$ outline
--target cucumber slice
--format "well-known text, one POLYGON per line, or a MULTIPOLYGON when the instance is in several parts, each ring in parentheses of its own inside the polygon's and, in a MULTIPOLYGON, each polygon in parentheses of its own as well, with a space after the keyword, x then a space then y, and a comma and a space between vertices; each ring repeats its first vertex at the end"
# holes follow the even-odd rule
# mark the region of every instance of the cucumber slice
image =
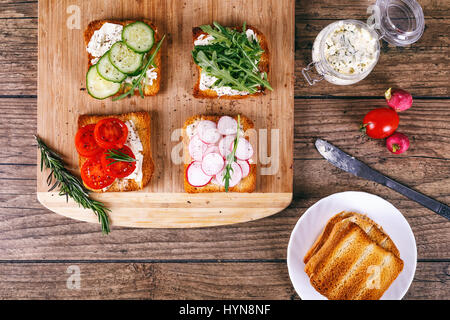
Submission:
POLYGON ((120 71, 127 74, 132 74, 138 70, 141 66, 143 61, 143 54, 138 53, 129 48, 124 42, 120 41, 114 44, 111 48, 108 55, 110 61, 113 65, 115 67, 120 71))
POLYGON ((102 78, 98 73, 95 65, 90 67, 86 75, 86 85, 88 93, 93 97, 97 99, 104 99, 111 96, 115 94, 120 90, 121 84, 119 83, 109 81, 102 78))
POLYGON ((96 65, 97 71, 101 77, 105 79, 106 80, 114 82, 121 82, 128 76, 124 73, 123 73, 113 66, 108 57, 109 51, 103 55, 97 63, 96 65))
POLYGON ((138 21, 125 26, 122 32, 122 41, 125 42, 128 47, 135 51, 139 53, 144 53, 149 51, 153 47, 154 41, 154 30, 150 26, 143 22, 138 21))

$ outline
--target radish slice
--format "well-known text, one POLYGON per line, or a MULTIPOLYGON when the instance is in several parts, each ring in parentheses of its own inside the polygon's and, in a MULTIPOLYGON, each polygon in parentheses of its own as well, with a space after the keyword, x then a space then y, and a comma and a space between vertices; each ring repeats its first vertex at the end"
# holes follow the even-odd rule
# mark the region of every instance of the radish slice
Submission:
POLYGON ((216 145, 210 145, 210 147, 209 145, 203 155, 204 156, 210 153, 220 153, 220 150, 218 146, 216 145))
POLYGON ((210 153, 206 155, 205 155, 202 162, 201 167, 204 173, 209 176, 213 176, 219 173, 224 167, 225 162, 222 156, 218 153, 210 153))
POLYGON ((243 138, 239 138, 239 139, 235 154, 236 158, 240 160, 247 160, 251 158, 253 154, 253 149, 250 143, 247 139, 243 138))
POLYGON ((237 160, 236 162, 239 164, 242 170, 242 177, 244 178, 248 176, 250 172, 250 166, 248 161, 237 160))
POLYGON ((217 127, 219 131, 222 135, 229 135, 236 134, 237 130, 237 122, 234 118, 227 116, 222 116, 219 120, 217 126, 217 127))
MULTIPOLYGON (((232 170, 230 173, 231 175, 229 182, 229 187, 233 187, 235 186, 241 181, 242 177, 242 170, 238 163, 234 162, 231 164, 232 170)), ((221 172, 216 175, 216 179, 220 185, 224 186, 225 185, 224 176, 226 171, 225 167, 221 172)))
POLYGON ((199 137, 202 137, 204 131, 208 129, 216 129, 217 127, 216 123, 212 121, 208 120, 203 120, 199 122, 197 126, 197 135, 198 133, 199 137))
POLYGON ((206 151, 207 147, 207 145, 203 143, 197 135, 196 135, 190 140, 189 147, 189 153, 192 159, 196 161, 202 161, 204 152, 206 151))
POLYGON ((220 152, 221 155, 226 158, 230 153, 231 153, 232 149, 231 147, 235 138, 235 136, 231 135, 227 135, 219 141, 219 145, 218 145, 220 152))
POLYGON ((189 184, 195 187, 201 187, 207 185, 212 179, 212 177, 205 174, 202 169, 201 166, 201 162, 195 161, 188 166, 186 173, 187 180, 189 184))
POLYGON ((222 136, 219 132, 217 128, 203 128, 202 130, 198 132, 199 137, 204 143, 209 144, 214 144, 218 142, 222 136))

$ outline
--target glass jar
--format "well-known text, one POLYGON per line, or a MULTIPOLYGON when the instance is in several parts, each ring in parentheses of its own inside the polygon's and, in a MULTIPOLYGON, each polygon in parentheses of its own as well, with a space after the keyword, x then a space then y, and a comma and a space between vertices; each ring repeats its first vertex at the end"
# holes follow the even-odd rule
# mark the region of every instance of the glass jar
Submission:
POLYGON ((312 52, 312 62, 301 71, 310 86, 324 79, 329 82, 338 85, 349 85, 361 81, 373 70, 378 61, 380 53, 380 40, 382 39, 396 46, 406 46, 419 40, 423 33, 425 23, 422 8, 415 0, 377 0, 375 5, 370 6, 366 12, 373 13, 366 23, 355 20, 342 20, 334 22, 327 26, 319 33, 314 42, 312 52), (318 76, 313 77, 310 73, 314 68, 318 76))

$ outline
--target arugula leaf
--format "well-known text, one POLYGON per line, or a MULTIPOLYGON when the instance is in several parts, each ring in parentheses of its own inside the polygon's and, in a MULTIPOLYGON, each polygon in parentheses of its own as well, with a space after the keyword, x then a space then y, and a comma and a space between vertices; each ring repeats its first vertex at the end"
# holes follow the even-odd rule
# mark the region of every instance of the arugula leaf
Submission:
POLYGON ((236 138, 234 139, 232 152, 226 157, 226 161, 227 161, 225 169, 225 173, 223 178, 224 182, 225 192, 229 192, 229 182, 231 178, 231 174, 233 171, 232 164, 235 160, 235 155, 238 143, 240 136, 240 116, 238 113, 237 125, 236 138))
POLYGON ((244 22, 241 33, 234 29, 224 27, 214 21, 213 26, 207 25, 201 26, 201 30, 215 38, 207 45, 199 46, 195 46, 192 55, 195 63, 203 69, 208 75, 216 77, 218 80, 212 86, 221 87, 227 86, 239 91, 246 91, 253 94, 262 88, 273 90, 268 81, 266 72, 261 73, 258 67, 261 56, 264 51, 257 40, 253 39, 248 39, 246 32, 246 23, 244 22))
POLYGON ((232 83, 234 87, 238 90, 243 91, 248 91, 246 86, 242 84, 231 75, 230 71, 226 69, 222 69, 217 63, 217 55, 215 51, 213 53, 211 59, 208 59, 204 52, 200 51, 197 56, 198 65, 203 69, 209 74, 216 77, 220 80, 222 84, 225 80, 225 83, 232 83))

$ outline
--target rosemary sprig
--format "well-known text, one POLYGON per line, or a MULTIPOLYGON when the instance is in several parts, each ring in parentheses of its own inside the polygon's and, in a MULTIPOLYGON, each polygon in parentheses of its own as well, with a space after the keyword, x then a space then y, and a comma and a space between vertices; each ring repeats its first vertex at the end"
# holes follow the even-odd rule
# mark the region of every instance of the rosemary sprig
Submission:
POLYGON ((139 92, 141 97, 144 98, 143 89, 144 91, 143 86, 145 81, 142 81, 150 65, 153 65, 153 61, 163 42, 165 38, 165 34, 158 43, 154 51, 143 68, 140 73, 135 80, 134 79, 130 89, 121 95, 112 99, 114 101, 116 101, 124 98, 130 95, 133 95, 136 87, 138 87, 139 92))
POLYGON ((229 181, 231 178, 231 174, 233 171, 232 164, 235 160, 235 155, 240 135, 240 115, 238 115, 237 124, 237 132, 235 140, 234 140, 232 152, 228 155, 226 159, 227 163, 225 169, 225 173, 223 179, 224 180, 225 192, 229 192, 229 181))
POLYGON ((109 166, 115 163, 120 162, 136 162, 136 159, 127 154, 115 149, 109 149, 107 153, 106 159, 111 159, 116 161, 114 161, 109 163, 107 166, 109 166))
POLYGON ((50 188, 49 192, 59 187, 59 196, 66 196, 66 202, 70 196, 73 200, 84 208, 92 210, 98 217, 100 224, 101 222, 102 233, 107 234, 110 232, 109 223, 107 212, 110 211, 103 203, 92 199, 89 196, 89 192, 78 178, 73 175, 66 167, 66 165, 59 154, 52 150, 36 135, 34 136, 41 154, 40 170, 43 171, 44 167, 50 170, 50 173, 47 179, 47 183, 50 188))

